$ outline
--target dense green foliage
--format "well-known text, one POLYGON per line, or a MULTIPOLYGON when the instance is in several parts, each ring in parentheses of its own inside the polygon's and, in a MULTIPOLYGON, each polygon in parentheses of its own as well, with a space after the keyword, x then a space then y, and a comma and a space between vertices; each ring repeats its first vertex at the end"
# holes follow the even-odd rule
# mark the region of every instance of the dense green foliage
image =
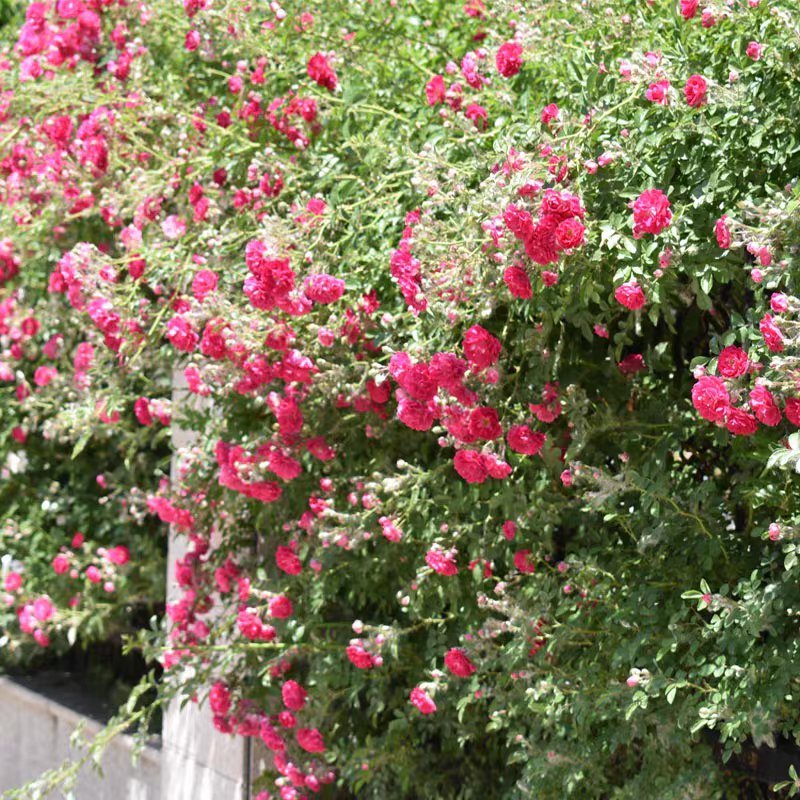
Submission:
MULTIPOLYGON (((20 562, 24 585, 9 591, 5 625, 17 648, 33 649, 31 633, 15 623, 20 609, 47 594, 57 609, 44 623, 51 647, 98 634, 107 619, 125 620, 135 602, 159 603, 164 533, 154 527, 155 514, 191 541, 164 631, 141 631, 134 642, 168 667, 162 691, 208 692, 220 731, 261 738, 277 755, 260 788, 289 800, 306 795, 369 798, 719 798, 741 780, 722 766, 735 752, 800 737, 796 478, 797 312, 800 18, 791 0, 702 6, 661 2, 319 2, 186 4, 99 7, 91 52, 36 75, 48 49, 31 53, 31 11, 2 78, 9 106, 2 124, 3 230, 20 272, 8 281, 2 358, 24 364, 1 391, 4 457, 28 458, 28 472, 9 470, 0 486, 1 509, 12 526, 3 549, 20 562), (78 529, 97 545, 130 547, 114 593, 92 586, 72 609, 73 585, 49 563, 78 529), (172 487, 166 481, 169 417, 199 438, 178 453, 172 487), (42 323, 17 360, 13 331, 28 314, 42 323), (185 369, 193 397, 171 405, 173 377, 185 369), (512 40, 520 45, 516 68, 495 55, 512 40), (79 341, 95 347, 90 366, 73 364, 79 341), (41 345, 60 332, 61 352, 49 358, 41 345), (94 473, 109 486, 99 506, 94 473), (10 434, 15 425, 29 430, 24 445, 10 434), (45 364, 57 369, 46 381, 33 372, 45 364)), ((73 18, 48 10, 48 24, 60 30, 73 18)))

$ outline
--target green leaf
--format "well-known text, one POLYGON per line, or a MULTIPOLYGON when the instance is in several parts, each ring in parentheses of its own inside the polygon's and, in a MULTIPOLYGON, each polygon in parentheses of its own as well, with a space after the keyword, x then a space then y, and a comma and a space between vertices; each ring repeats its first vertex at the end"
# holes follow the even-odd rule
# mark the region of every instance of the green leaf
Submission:
POLYGON ((72 460, 76 459, 85 448, 92 437, 92 433, 91 429, 83 434, 76 442, 73 448, 71 455, 72 460))

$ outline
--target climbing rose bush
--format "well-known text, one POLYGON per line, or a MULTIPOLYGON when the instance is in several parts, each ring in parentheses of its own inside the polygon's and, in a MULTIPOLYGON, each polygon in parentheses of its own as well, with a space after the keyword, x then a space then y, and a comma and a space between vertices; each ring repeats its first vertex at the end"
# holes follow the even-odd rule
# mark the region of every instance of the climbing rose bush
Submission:
MULTIPOLYGON (((32 3, 2 62, 2 277, 9 316, 24 305, 49 338, 40 351, 22 320, 2 329, 6 472, 33 447, 98 451, 116 456, 108 491, 142 523, 87 548, 64 518, 61 547, 42 550, 24 529, 4 584, 8 638, 46 648, 69 639, 70 581, 119 583, 118 571, 161 572, 140 541, 162 546, 168 524, 182 545, 162 625, 130 640, 163 666, 160 700, 180 693, 208 706, 218 732, 259 742, 264 772, 253 787, 256 798, 720 797, 742 780, 728 767, 763 746, 798 741, 798 510, 793 499, 800 448, 796 275, 799 148, 796 121, 800 26, 791 0, 525 2, 288 2, 257 6, 222 0, 32 3), (193 433, 188 444, 168 437, 171 426, 193 433)), ((80 466, 64 471, 57 492, 70 493, 80 466)), ((102 606, 88 590, 83 605, 90 618, 102 606)))
POLYGON ((68 326, 59 325, 60 312, 51 306, 28 307, 21 289, 5 287, 0 309, 0 337, 4 345, 0 364, 0 420, 3 426, 0 498, 4 516, 0 536, 2 574, 0 624, 4 644, 0 660, 4 667, 30 666, 64 652, 71 644, 113 639, 133 631, 163 604, 165 566, 162 534, 149 512, 140 482, 148 486, 159 463, 168 459, 168 450, 154 438, 151 447, 122 464, 118 454, 123 441, 117 428, 120 414, 108 413, 102 400, 91 409, 84 405, 86 392, 93 382, 89 372, 95 348, 68 326), (58 396, 62 417, 56 416, 52 398, 58 396))

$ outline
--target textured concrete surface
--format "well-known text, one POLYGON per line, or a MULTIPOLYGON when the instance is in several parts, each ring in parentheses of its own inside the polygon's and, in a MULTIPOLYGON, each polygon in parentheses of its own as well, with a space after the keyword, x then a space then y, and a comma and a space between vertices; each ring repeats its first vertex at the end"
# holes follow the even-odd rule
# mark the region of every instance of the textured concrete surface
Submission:
POLYGON ((166 711, 162 755, 161 800, 241 800, 243 796, 243 748, 241 739, 220 734, 213 729, 208 708, 200 709, 191 703, 181 711, 174 707, 166 711))
MULTIPOLYGON (((77 758, 81 754, 70 747, 70 737, 78 724, 83 720, 87 737, 101 730, 101 724, 82 716, 63 705, 18 685, 8 678, 0 678, 0 792, 19 787, 66 760, 77 758)), ((161 751, 152 747, 145 748, 136 767, 132 763, 132 740, 126 736, 119 736, 110 743, 101 761, 103 776, 87 765, 80 772, 74 796, 79 800, 161 800, 161 751)))

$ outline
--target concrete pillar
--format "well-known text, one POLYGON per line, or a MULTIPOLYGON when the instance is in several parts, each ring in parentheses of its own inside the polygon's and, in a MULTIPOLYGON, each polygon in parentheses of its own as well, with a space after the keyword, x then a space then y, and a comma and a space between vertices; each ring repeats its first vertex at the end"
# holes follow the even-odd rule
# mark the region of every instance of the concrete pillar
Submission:
MULTIPOLYGON (((163 725, 161 800, 247 800, 245 775, 247 751, 246 744, 242 738, 218 733, 213 726, 211 713, 207 706, 201 709, 194 703, 189 702, 181 708, 180 698, 175 698, 166 710, 163 725)), ((174 602, 181 594, 174 577, 174 562, 187 552, 187 538, 173 529, 169 533, 168 554, 167 602, 174 602)), ((171 430, 173 449, 172 476, 174 481, 182 447, 190 447, 197 438, 197 433, 181 430, 174 423, 171 430)), ((173 411, 177 412, 181 404, 201 402, 201 398, 189 393, 182 371, 176 370, 173 376, 173 411)))

